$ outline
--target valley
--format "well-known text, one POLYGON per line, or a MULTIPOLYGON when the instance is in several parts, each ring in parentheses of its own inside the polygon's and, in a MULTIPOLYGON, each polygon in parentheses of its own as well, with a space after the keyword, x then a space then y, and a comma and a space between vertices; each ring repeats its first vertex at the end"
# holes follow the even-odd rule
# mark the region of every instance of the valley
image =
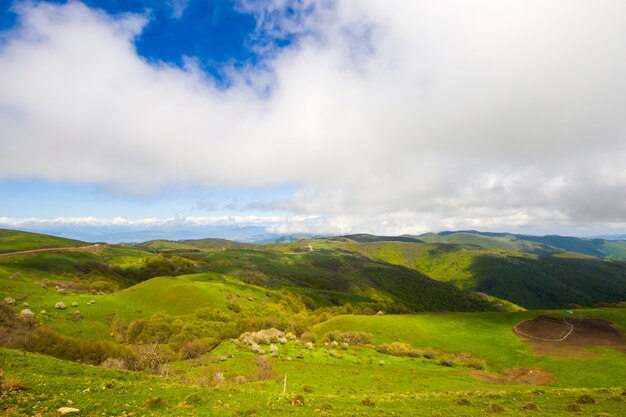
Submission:
POLYGON ((436 238, 358 235, 311 239, 282 243, 247 244, 222 240, 152 241, 139 244, 110 245, 79 242, 22 232, 0 230, 0 330, 1 408, 6 416, 57 415, 62 407, 76 408, 79 415, 223 415, 227 416, 320 415, 502 415, 623 415, 626 411, 626 337, 626 263, 621 258, 599 257, 554 246, 538 254, 535 246, 498 247, 480 235, 480 242, 432 242, 436 238))

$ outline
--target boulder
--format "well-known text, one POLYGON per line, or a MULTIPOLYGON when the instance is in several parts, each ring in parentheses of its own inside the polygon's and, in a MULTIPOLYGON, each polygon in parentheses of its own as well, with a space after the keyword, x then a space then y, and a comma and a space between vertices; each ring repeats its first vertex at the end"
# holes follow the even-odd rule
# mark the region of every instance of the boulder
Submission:
POLYGON ((55 308, 58 309, 59 309, 63 310, 67 308, 67 306, 62 302, 58 302, 55 304, 55 308))

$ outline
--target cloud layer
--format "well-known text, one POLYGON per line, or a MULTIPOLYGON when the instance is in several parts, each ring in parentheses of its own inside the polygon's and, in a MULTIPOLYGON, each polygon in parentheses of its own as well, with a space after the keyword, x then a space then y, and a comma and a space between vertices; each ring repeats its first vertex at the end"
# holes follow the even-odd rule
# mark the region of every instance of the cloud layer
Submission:
POLYGON ((0 179, 38 178, 52 181, 101 184, 127 193, 146 194, 171 185, 211 187, 278 187, 289 183, 297 190, 288 200, 259 202, 258 206, 323 219, 328 230, 398 233, 448 228, 579 227, 626 223, 626 122, 626 59, 624 55, 626 2, 616 0, 497 1, 493 0, 398 1, 352 0, 298 2, 295 13, 283 13, 289 2, 277 0, 263 3, 242 1, 239 8, 257 17, 257 45, 266 56, 257 67, 225 68, 230 87, 220 86, 196 67, 192 56, 186 69, 143 61, 132 45, 147 23, 146 16, 127 15, 110 16, 73 1, 64 6, 25 2, 18 7, 20 26, 1 35, 0 50, 0 179), (271 38, 296 36, 297 41, 283 50, 272 48, 271 38))

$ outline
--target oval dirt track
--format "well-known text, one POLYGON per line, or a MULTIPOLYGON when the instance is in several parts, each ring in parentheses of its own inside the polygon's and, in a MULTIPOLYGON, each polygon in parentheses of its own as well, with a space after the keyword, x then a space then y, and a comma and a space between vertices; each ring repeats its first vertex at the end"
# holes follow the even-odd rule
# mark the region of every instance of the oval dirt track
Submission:
POLYGON ((516 334, 522 337, 532 347, 535 354, 553 354, 559 356, 575 356, 590 347, 611 347, 626 351, 626 337, 622 331, 613 327, 610 321, 598 319, 568 318, 566 319, 541 316, 519 323, 512 328, 516 334))

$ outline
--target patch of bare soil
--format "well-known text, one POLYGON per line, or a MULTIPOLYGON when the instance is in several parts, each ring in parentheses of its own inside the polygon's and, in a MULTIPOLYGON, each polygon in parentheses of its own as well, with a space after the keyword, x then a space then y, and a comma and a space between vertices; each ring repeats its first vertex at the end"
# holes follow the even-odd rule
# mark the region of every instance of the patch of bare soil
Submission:
POLYGON ((499 384, 532 385, 537 386, 548 385, 554 380, 554 374, 540 368, 512 368, 505 370, 505 376, 499 376, 483 371, 477 371, 472 373, 472 376, 482 382, 488 383, 499 384))
POLYGON ((626 337, 622 331, 613 327, 609 321, 598 319, 586 319, 572 318, 562 319, 541 316, 518 324, 513 329, 516 334, 524 339, 535 355, 545 355, 566 358, 584 358, 594 355, 587 349, 594 347, 609 347, 626 352, 626 337))

